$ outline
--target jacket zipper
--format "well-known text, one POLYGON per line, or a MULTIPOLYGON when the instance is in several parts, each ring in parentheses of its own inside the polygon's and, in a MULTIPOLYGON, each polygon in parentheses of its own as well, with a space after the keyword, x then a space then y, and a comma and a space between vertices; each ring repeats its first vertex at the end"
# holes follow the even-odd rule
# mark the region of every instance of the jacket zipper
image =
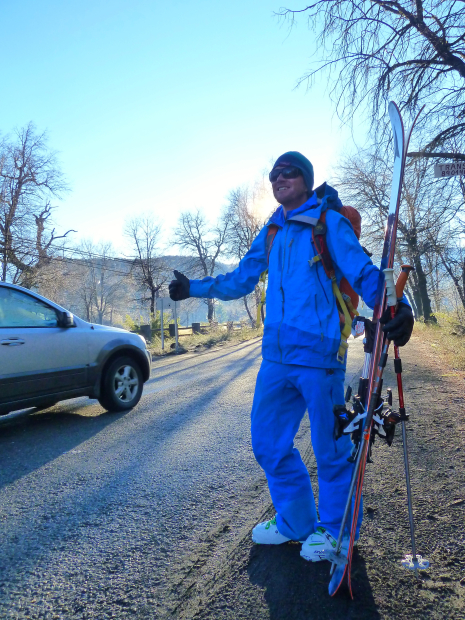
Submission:
POLYGON ((293 237, 290 241, 289 246, 289 256, 287 270, 287 275, 289 272, 290 267, 291 251, 291 247, 294 241, 294 239, 293 237))
POLYGON ((283 363, 282 356, 282 349, 280 343, 280 332, 282 324, 284 319, 285 305, 285 299, 283 285, 283 277, 285 262, 285 252, 287 240, 287 236, 289 228, 289 223, 287 222, 285 223, 286 229, 285 237, 283 245, 283 255, 281 275, 281 284, 280 288, 282 297, 282 318, 278 328, 278 346, 280 353, 280 357, 281 363, 283 363))
POLYGON ((315 312, 319 322, 320 330, 320 339, 322 343, 324 339, 323 329, 322 328, 321 319, 318 312, 317 301, 317 297, 315 294, 315 312))

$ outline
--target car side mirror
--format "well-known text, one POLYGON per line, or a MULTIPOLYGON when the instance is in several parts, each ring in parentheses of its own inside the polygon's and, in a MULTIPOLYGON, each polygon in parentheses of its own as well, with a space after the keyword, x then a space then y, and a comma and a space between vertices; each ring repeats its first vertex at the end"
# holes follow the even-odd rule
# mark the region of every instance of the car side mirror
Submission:
POLYGON ((75 327, 74 317, 72 313, 68 311, 58 311, 58 326, 64 328, 75 327))

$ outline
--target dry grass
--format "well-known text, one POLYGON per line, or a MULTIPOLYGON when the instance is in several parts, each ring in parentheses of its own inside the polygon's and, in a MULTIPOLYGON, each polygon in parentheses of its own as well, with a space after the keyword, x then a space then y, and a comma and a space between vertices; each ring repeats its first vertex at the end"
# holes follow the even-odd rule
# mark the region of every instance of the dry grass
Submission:
MULTIPOLYGON (((179 343, 181 351, 192 351, 199 352, 215 346, 222 345, 228 343, 234 344, 250 340, 254 338, 262 337, 263 333, 263 328, 256 329, 248 327, 233 331, 228 331, 221 327, 216 329, 212 329, 208 334, 197 334, 189 336, 184 336, 179 338, 179 343)), ((169 354, 174 352, 175 338, 165 338, 165 348, 163 353, 161 346, 161 339, 155 336, 147 346, 153 355, 158 356, 169 354)))
POLYGON ((436 317, 438 321, 438 325, 415 322, 414 334, 426 342, 437 351, 438 354, 443 356, 447 362, 454 370, 465 371, 465 326, 461 320, 455 314, 449 313, 436 313, 436 317))

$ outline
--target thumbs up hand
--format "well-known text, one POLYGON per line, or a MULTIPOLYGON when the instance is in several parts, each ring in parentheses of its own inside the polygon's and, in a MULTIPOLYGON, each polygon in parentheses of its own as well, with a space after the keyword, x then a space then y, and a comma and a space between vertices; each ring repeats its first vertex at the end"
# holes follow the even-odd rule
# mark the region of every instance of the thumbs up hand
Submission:
POLYGON ((185 275, 178 271, 174 270, 174 275, 176 279, 171 281, 169 285, 169 292, 170 298, 174 301, 178 301, 186 299, 190 297, 190 281, 185 275))

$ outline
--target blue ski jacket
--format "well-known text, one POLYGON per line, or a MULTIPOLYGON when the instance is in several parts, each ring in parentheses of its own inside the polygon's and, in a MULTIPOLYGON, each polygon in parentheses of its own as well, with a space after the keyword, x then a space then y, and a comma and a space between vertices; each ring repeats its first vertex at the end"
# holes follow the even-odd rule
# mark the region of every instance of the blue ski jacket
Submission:
POLYGON ((269 361, 323 368, 340 368, 346 366, 337 361, 337 354, 340 342, 340 321, 331 282, 327 276, 320 261, 313 263, 312 258, 317 254, 312 239, 312 227, 316 225, 321 213, 326 210, 326 242, 333 261, 338 283, 343 275, 370 308, 374 307, 379 271, 363 250, 353 230, 351 222, 333 208, 342 206, 336 190, 326 184, 323 198, 317 199, 316 192, 299 208, 288 212, 286 219, 282 205, 278 208, 253 242, 249 250, 234 271, 223 275, 190 281, 190 296, 202 298, 216 298, 227 301, 239 298, 253 291, 262 272, 269 267, 262 355, 269 361), (266 247, 267 233, 269 224, 276 224, 278 228, 270 253, 268 266, 266 247))

